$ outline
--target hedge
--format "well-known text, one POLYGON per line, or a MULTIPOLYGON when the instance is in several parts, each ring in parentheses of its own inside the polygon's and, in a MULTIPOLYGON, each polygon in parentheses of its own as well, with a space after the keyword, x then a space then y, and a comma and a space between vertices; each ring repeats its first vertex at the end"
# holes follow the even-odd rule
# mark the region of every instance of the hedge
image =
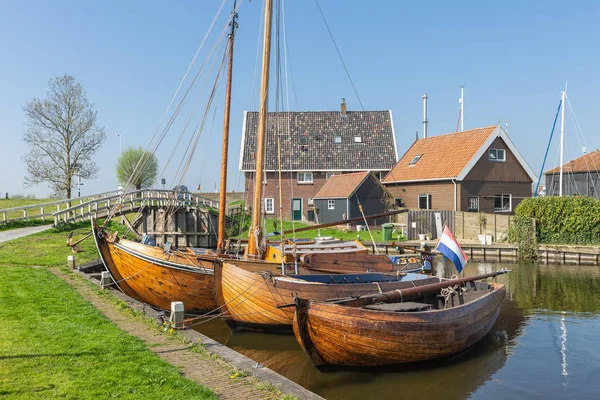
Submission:
POLYGON ((561 197, 551 196, 545 197, 527 198, 520 202, 515 211, 516 215, 536 219, 537 227, 537 235, 539 243, 554 244, 600 244, 600 200, 585 196, 565 196, 561 197))

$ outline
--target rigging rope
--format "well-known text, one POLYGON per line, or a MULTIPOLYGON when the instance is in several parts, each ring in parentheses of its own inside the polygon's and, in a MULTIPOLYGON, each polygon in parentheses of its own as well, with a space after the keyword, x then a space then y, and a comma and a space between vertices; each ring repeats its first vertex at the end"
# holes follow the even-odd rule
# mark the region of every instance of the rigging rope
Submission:
MULTIPOLYGON (((543 174, 545 164, 550 147, 553 135, 560 110, 562 105, 562 101, 559 101, 559 103, 557 111, 555 117, 550 135, 550 137, 545 154, 541 168, 540 173, 538 177, 538 181, 534 195, 534 197, 537 197, 540 183, 542 174, 543 174)), ((550 191, 546 188, 547 192, 548 195, 550 191)))

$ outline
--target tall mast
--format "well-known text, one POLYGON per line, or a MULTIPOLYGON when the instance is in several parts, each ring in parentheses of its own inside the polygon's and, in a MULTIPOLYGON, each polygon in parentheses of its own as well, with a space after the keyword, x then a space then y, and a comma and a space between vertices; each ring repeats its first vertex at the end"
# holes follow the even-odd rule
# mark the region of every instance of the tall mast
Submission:
POLYGON ((259 111, 259 120, 257 136, 257 144, 255 164, 255 185, 252 212, 252 224, 250 230, 246 256, 257 258, 260 256, 258 249, 262 236, 260 221, 260 216, 262 200, 262 185, 264 169, 264 153, 268 97, 269 75, 271 40, 272 10, 273 6, 273 0, 265 0, 265 20, 264 31, 263 60, 261 80, 261 87, 259 111))
POLYGON ((563 188, 563 157, 564 135, 564 120, 565 102, 567 87, 567 82, 565 88, 562 92, 561 101, 561 127, 560 150, 560 163, 559 186, 559 196, 562 196, 563 188))
POLYGON ((461 85, 461 131, 464 131, 464 85, 461 85))
POLYGON ((236 11, 236 1, 234 0, 234 7, 232 13, 231 29, 228 40, 228 70, 226 92, 222 147, 221 170, 219 206, 218 227, 218 235, 217 248, 218 252, 224 252, 225 248, 225 227, 227 176, 228 150, 230 115, 231 91, 232 83, 232 71, 234 43, 235 30, 237 27, 237 19, 238 15, 236 11))

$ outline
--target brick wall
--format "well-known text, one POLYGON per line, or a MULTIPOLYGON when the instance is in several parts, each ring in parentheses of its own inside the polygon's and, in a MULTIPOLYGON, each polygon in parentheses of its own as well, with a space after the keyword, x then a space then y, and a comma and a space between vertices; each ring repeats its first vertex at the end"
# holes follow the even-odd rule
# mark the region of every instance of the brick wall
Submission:
MULTIPOLYGON (((433 182, 407 183, 403 184, 386 184, 385 186, 394 198, 401 197, 403 202, 407 208, 414 209, 418 209, 418 196, 421 194, 431 194, 431 209, 454 210, 454 184, 450 181, 435 181, 433 182)), ((457 184, 457 194, 460 194, 460 184, 457 184)))
MULTIPOLYGON (((307 220, 308 203, 308 199, 313 197, 326 181, 326 174, 318 172, 313 173, 313 183, 309 184, 301 184, 297 183, 297 176, 295 172, 291 172, 291 178, 289 172, 282 172, 282 209, 283 219, 287 220, 291 220, 292 199, 297 198, 302 199, 302 219, 307 220)), ((267 172, 267 183, 263 185, 263 198, 274 198, 274 212, 271 216, 275 216, 279 217, 279 199, 278 176, 278 172, 267 172)), ((254 174, 245 172, 245 191, 248 204, 250 206, 254 197, 254 174)))

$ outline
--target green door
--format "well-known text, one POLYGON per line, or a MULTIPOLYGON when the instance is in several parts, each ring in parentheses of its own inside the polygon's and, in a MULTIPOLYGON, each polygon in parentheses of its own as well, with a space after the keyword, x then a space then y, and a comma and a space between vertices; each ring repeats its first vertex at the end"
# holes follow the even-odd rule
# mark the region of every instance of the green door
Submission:
POLYGON ((295 221, 301 221, 302 219, 302 199, 298 198, 294 198, 293 200, 292 198, 292 219, 295 221))

